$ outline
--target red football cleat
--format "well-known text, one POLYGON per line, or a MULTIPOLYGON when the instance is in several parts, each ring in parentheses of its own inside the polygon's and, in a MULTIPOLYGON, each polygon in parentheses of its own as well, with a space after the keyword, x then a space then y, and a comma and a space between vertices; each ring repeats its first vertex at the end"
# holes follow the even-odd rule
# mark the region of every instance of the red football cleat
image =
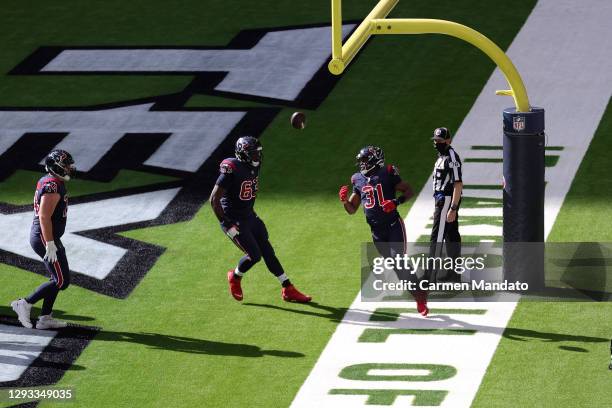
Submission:
POLYGON ((229 283, 229 287, 231 295, 238 301, 242 301, 243 299, 243 294, 241 286, 241 280, 234 277, 234 270, 232 269, 228 271, 227 278, 229 283))
POLYGON ((417 301, 417 311, 424 317, 426 317, 428 315, 429 311, 426 300, 422 301, 417 301))
POLYGON ((291 301, 301 303, 307 303, 312 300, 312 296, 305 295, 298 291, 293 285, 291 285, 282 288, 282 299, 285 301, 291 301))
POLYGON ((415 295, 415 299, 417 304, 417 311, 424 317, 428 316, 429 310, 427 306, 427 294, 426 292, 422 292, 417 295, 415 295))

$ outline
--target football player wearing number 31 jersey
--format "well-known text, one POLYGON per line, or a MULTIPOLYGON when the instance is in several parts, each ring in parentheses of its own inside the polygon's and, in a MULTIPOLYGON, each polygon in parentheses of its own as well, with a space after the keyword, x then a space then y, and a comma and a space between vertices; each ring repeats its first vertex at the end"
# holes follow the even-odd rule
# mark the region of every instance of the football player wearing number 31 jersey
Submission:
POLYGON ((228 158, 222 161, 220 167, 220 173, 210 197, 210 202, 214 212, 221 224, 221 228, 228 237, 245 255, 240 260, 236 268, 229 270, 227 276, 231 294, 237 301, 242 301, 243 295, 241 284, 241 280, 245 273, 263 258, 264 262, 271 273, 278 279, 282 286, 281 294, 283 300, 306 303, 311 301, 311 297, 301 293, 294 287, 284 271, 269 240, 268 232, 264 223, 257 215, 253 209, 258 189, 258 177, 262 156, 262 147, 259 139, 249 136, 238 138, 235 147, 235 158, 228 158))
MULTIPOLYGON (((384 154, 381 148, 374 146, 366 146, 360 150, 356 158, 359 171, 351 177, 352 191, 349 197, 349 186, 341 186, 339 196, 348 214, 354 214, 362 203, 363 204, 366 220, 370 226, 374 243, 382 256, 391 257, 406 252, 406 237, 404 223, 396 208, 413 196, 412 190, 408 184, 400 178, 397 168, 392 165, 384 165, 384 154), (396 192, 403 193, 396 198, 396 192)), ((414 291, 413 295, 417 303, 417 311, 425 317, 428 313, 426 298, 426 293, 422 291, 414 291)))

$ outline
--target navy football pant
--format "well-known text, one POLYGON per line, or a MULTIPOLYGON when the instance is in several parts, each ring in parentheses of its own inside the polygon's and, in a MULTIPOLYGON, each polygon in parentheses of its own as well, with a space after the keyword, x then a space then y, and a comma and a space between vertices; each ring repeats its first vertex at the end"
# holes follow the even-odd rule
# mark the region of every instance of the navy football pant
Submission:
POLYGON ((256 216, 238 221, 239 234, 232 240, 245 255, 240 260, 238 266, 241 273, 245 273, 263 258, 266 265, 269 270, 274 276, 278 277, 284 274, 284 271, 269 240, 268 232, 264 223, 259 217, 256 216))
MULTIPOLYGON (((59 239, 54 240, 54 241, 58 248, 57 255, 57 261, 53 263, 43 260, 45 266, 50 275, 50 281, 42 284, 31 294, 25 299, 28 303, 33 304, 44 298, 41 315, 46 315, 51 314, 56 297, 59 291, 67 288, 70 283, 70 273, 65 251, 65 249, 59 239)), ((41 234, 37 233, 32 233, 30 239, 30 243, 35 252, 43 259, 46 251, 45 242, 41 234)))
POLYGON ((403 255, 406 251, 406 239, 405 226, 403 221, 399 216, 393 223, 377 226, 371 226, 372 238, 375 245, 381 255, 387 257, 394 256, 397 254, 403 255))
MULTIPOLYGON (((380 226, 371 226, 372 237, 375 245, 380 255, 384 257, 390 257, 395 258, 396 254, 402 256, 407 253, 407 242, 405 226, 403 219, 399 216, 393 223, 380 226)), ((417 282, 417 277, 410 270, 402 269, 394 269, 398 279, 403 280, 417 282)), ((410 292, 416 300, 422 299, 427 294, 419 289, 410 292)))
MULTIPOLYGON (((395 258, 396 255, 404 255, 407 251, 406 235, 405 226, 402 218, 398 217, 397 219, 389 224, 386 224, 378 226, 371 226, 372 238, 377 250, 381 256, 395 258)), ((396 270, 398 278, 406 280, 410 279, 410 272, 402 269, 403 270, 396 270)))

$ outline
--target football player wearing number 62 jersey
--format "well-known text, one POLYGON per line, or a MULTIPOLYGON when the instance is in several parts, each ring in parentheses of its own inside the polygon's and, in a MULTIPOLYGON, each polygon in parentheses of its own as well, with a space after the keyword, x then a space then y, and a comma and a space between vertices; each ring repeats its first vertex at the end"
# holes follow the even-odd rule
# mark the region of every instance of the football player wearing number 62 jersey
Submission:
POLYGON ((244 254, 235 268, 229 270, 227 276, 231 294, 237 301, 242 301, 243 295, 241 281, 246 272, 262 259, 271 273, 278 279, 282 286, 281 295, 283 300, 306 303, 311 301, 311 297, 301 293, 294 287, 284 271, 269 240, 268 232, 264 223, 257 215, 254 210, 254 205, 258 190, 258 178, 260 166, 262 159, 262 145, 256 137, 246 136, 238 139, 235 146, 235 158, 227 158, 220 163, 220 173, 210 197, 210 202, 214 212, 221 224, 221 228, 228 237, 244 254))
MULTIPOLYGON (((349 197, 349 186, 341 186, 339 193, 339 197, 348 214, 354 214, 362 203, 363 204, 366 220, 370 227, 374 243, 382 256, 393 257, 406 254, 406 237, 404 223, 396 208, 413 196, 411 187, 400 178, 397 168, 392 165, 384 165, 384 153, 380 147, 372 146, 366 146, 360 150, 356 157, 359 171, 351 177, 352 189, 349 197), (402 193, 396 198, 396 192, 402 193)), ((425 317, 428 313, 426 293, 419 290, 412 293, 417 303, 417 311, 425 317)))

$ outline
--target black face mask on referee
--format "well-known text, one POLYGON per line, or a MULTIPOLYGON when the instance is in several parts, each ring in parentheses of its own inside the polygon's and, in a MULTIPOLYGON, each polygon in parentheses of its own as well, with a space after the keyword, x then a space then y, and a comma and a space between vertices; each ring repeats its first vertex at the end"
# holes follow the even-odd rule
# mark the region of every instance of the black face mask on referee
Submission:
POLYGON ((441 154, 445 154, 448 151, 449 145, 445 143, 434 143, 434 146, 437 151, 441 154))

